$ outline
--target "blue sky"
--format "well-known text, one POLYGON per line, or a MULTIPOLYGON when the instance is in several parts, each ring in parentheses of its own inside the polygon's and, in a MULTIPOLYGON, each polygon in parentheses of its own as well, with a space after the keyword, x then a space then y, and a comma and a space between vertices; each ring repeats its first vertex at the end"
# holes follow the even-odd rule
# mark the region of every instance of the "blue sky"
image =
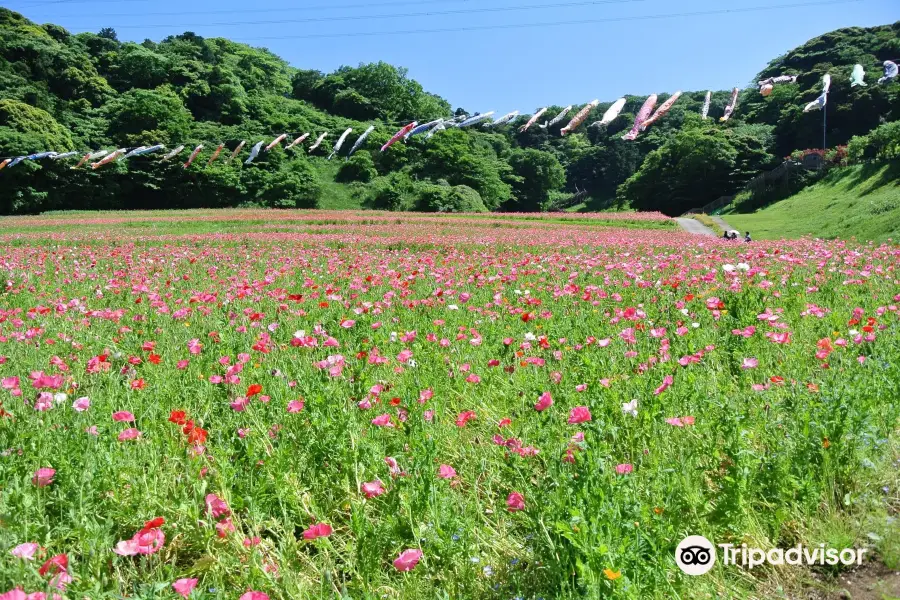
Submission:
POLYGON ((609 102, 624 94, 670 93, 679 90, 723 89, 748 85, 768 61, 815 36, 840 27, 893 23, 898 14, 896 0, 863 0, 833 4, 803 0, 679 0, 606 0, 589 4, 587 0, 305 0, 10 0, 3 4, 40 23, 53 22, 74 31, 96 31, 105 26, 115 27, 121 40, 158 39, 187 30, 206 36, 221 36, 268 48, 297 67, 330 71, 340 66, 381 60, 403 67, 427 89, 470 111, 527 112, 549 104, 583 104, 595 98, 609 102), (329 34, 547 23, 569 21, 568 25, 471 31, 320 38, 264 39, 329 34), (730 10, 767 6, 786 7, 774 10, 665 18, 646 18, 677 13, 730 10), (516 10, 486 10, 549 4, 570 6, 516 10), (410 13, 483 10, 483 12, 414 16, 410 13), (247 21, 269 21, 274 23, 250 25, 247 21), (302 19, 323 19, 315 22, 295 22, 302 19), (371 15, 394 15, 375 19, 371 15))

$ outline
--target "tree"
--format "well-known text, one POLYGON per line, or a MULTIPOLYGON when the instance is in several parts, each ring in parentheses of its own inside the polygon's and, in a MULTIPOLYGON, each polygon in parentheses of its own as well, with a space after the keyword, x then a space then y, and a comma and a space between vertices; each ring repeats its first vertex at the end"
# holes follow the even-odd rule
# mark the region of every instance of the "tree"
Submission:
POLYGON ((559 189, 565 184, 565 172, 556 157, 550 153, 534 149, 525 149, 514 152, 509 161, 514 174, 519 178, 513 186, 515 199, 504 205, 504 209, 522 212, 531 212, 545 210, 550 204, 550 193, 559 189))
POLYGON ((109 137, 121 145, 148 145, 156 143, 170 144, 186 141, 190 134, 192 118, 180 99, 171 90, 164 88, 153 90, 132 89, 123 94, 110 104, 107 110, 109 121, 109 137))
POLYGON ((360 182, 367 183, 376 177, 378 174, 371 156, 368 152, 358 152, 347 161, 340 167, 334 181, 344 183, 355 182, 360 182))

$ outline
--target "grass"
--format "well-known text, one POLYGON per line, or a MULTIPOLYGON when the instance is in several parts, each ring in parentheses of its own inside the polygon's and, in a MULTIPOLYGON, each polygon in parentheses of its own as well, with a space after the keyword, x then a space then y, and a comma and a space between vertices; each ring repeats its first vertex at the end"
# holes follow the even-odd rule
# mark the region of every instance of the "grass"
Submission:
MULTIPOLYGON (((46 591, 53 575, 38 572, 48 557, 67 555, 68 598, 176 599, 170 584, 185 577, 199 580, 192 600, 238 599, 250 589, 273 598, 631 599, 799 597, 809 581, 838 581, 845 567, 740 569, 719 564, 705 577, 687 577, 675 565, 674 548, 688 534, 764 548, 829 545, 870 548, 873 560, 896 569, 900 442, 900 339, 892 249, 805 241, 753 245, 722 245, 661 231, 607 228, 499 217, 428 224, 415 216, 368 213, 363 221, 319 215, 318 224, 271 220, 288 233, 276 238, 241 230, 253 211, 207 212, 208 222, 178 211, 177 220, 88 225, 94 214, 57 215, 50 239, 20 238, 4 247, 4 286, 0 293, 0 590, 46 591), (165 520, 142 533, 158 542, 135 556, 112 551, 157 516, 165 520), (394 562, 406 550, 422 551, 421 560, 406 572, 394 562), (42 547, 30 561, 9 553, 28 542, 42 547), (847 269, 865 265, 871 275, 848 285, 847 269), (453 242, 459 229, 477 234, 477 245, 453 242), (227 226, 228 240, 197 235, 227 226), (34 478, 40 468, 53 469, 52 482, 34 478), (149 226, 156 238, 136 242, 149 226)), ((30 229, 1 219, 2 235, 30 229)))
POLYGON ((704 214, 693 214, 690 216, 715 232, 719 236, 723 235, 723 231, 719 225, 712 219, 708 215, 704 214))
POLYGON ((889 239, 900 240, 900 163, 896 162, 885 164, 864 164, 834 170, 821 181, 791 197, 752 214, 727 214, 722 216, 731 226, 741 231, 750 231, 754 239, 768 239, 795 238, 807 235, 825 239, 851 238, 881 242, 889 239))

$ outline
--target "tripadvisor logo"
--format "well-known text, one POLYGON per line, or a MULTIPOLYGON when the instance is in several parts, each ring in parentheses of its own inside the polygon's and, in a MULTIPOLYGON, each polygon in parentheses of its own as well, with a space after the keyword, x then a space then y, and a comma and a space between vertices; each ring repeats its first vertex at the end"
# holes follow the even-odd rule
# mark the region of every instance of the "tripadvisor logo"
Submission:
MULTIPOLYGON (((723 565, 737 565, 750 569, 764 564, 775 565, 846 565, 861 565, 866 549, 845 548, 841 550, 833 548, 826 548, 824 543, 813 549, 798 545, 788 549, 775 548, 767 551, 742 544, 738 546, 731 544, 718 544, 722 552, 723 565)), ((687 537, 678 544, 675 553, 676 563, 685 574, 695 576, 702 575, 710 571, 716 562, 717 554, 715 547, 708 539, 702 536, 693 535, 687 537)))

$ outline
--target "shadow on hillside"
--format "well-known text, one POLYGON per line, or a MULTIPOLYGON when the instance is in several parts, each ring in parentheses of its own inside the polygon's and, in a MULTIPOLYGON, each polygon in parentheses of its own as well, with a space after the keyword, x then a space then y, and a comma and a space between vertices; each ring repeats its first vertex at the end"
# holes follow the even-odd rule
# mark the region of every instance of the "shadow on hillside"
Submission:
POLYGON ((846 177, 849 178, 849 184, 854 187, 863 184, 867 184, 867 189, 859 195, 864 196, 872 193, 882 187, 900 180, 900 161, 885 162, 876 162, 863 164, 860 168, 849 172, 839 173, 839 177, 834 180, 835 183, 846 177))

